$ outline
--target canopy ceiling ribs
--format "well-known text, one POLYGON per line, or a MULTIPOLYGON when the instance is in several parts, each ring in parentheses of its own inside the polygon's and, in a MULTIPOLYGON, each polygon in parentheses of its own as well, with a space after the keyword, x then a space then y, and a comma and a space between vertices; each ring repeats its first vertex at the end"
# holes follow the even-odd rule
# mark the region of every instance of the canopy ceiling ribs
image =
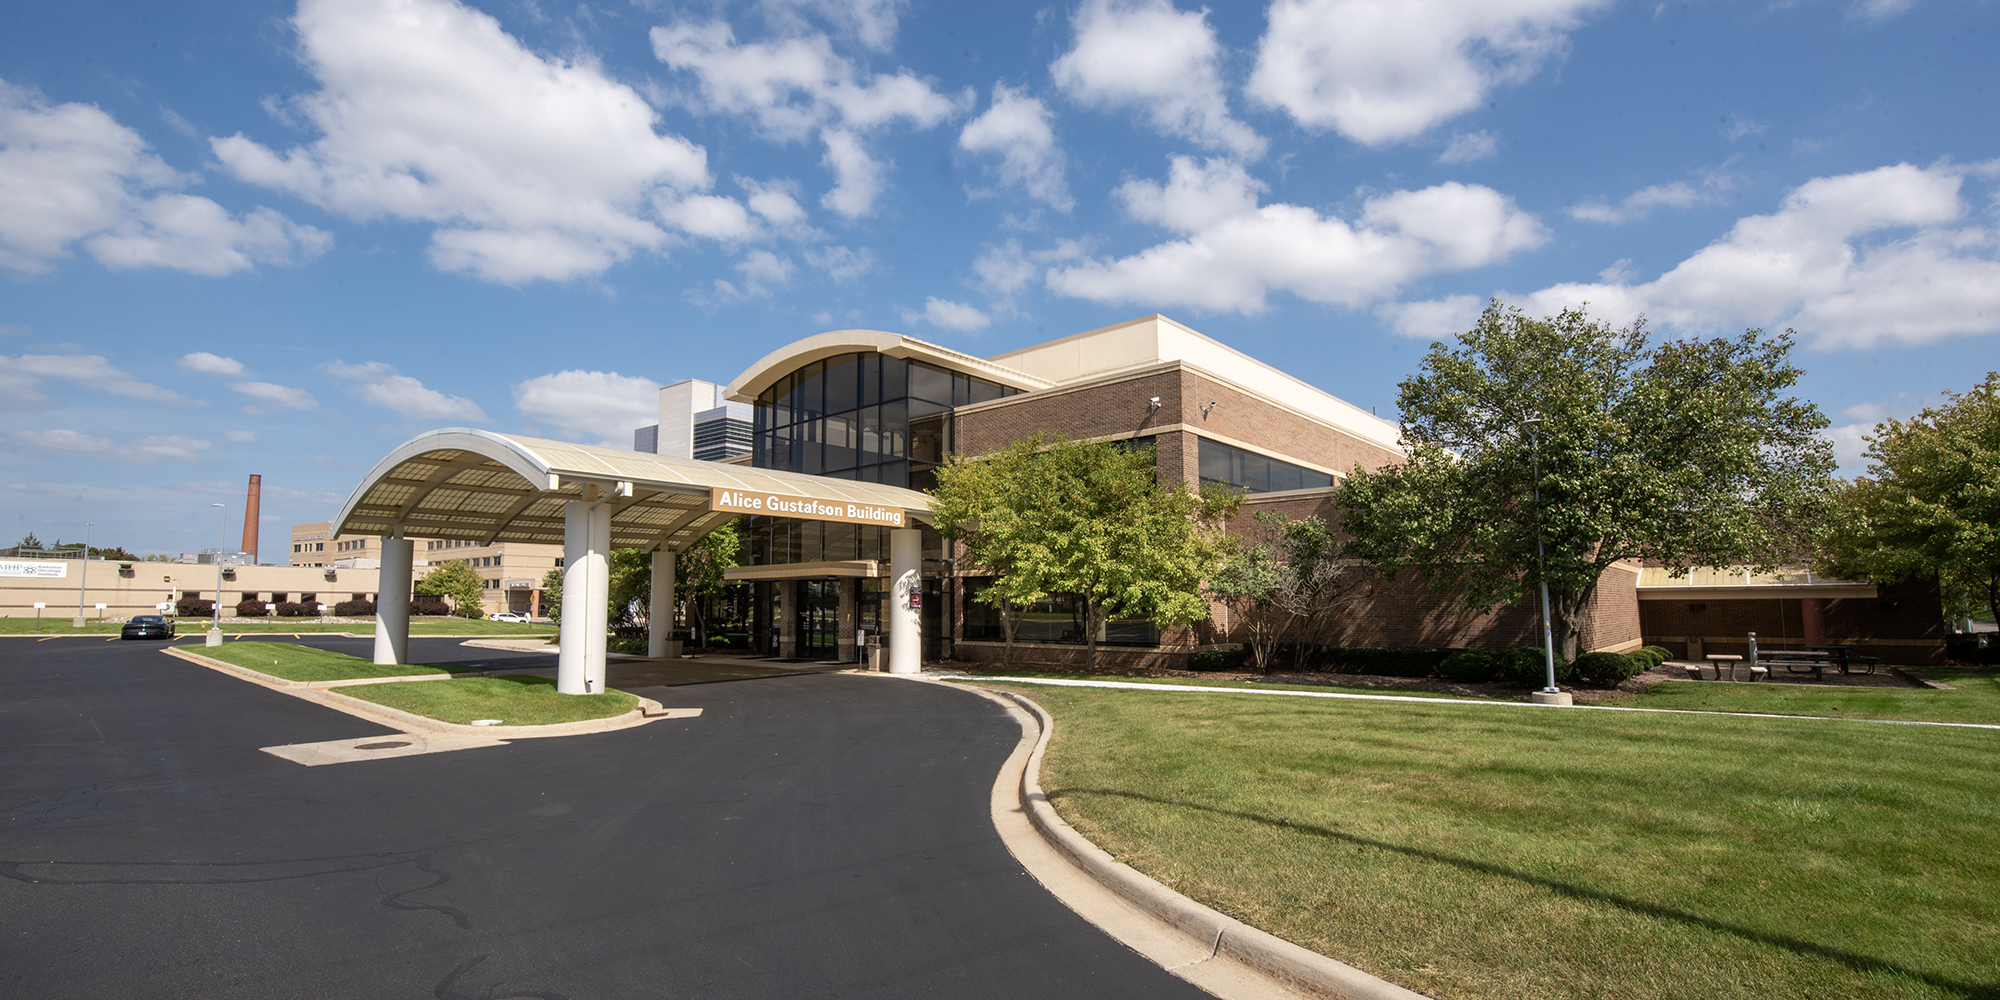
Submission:
POLYGON ((566 503, 594 497, 611 507, 611 546, 680 551, 737 514, 709 509, 711 489, 899 508, 915 520, 930 520, 927 495, 898 487, 700 461, 455 427, 421 434, 395 449, 366 476, 342 508, 333 533, 459 540, 485 545, 503 541, 563 545, 566 503))

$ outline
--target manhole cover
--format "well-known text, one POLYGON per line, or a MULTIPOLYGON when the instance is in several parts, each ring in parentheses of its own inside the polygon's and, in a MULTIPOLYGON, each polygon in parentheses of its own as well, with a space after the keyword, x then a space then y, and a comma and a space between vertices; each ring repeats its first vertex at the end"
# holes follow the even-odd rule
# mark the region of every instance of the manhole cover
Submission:
POLYGON ((379 750, 406 747, 413 744, 409 741, 383 741, 357 745, 356 749, 367 750, 379 750))

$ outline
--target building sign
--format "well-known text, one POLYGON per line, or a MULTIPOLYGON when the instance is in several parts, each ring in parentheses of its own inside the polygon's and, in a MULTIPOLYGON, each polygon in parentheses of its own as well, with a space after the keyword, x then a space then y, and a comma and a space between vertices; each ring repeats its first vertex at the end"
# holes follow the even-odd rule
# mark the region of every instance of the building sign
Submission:
POLYGON ((901 508, 870 505, 835 499, 824 499, 716 488, 711 490, 710 510, 734 513, 759 514, 813 520, 834 521, 880 525, 899 528, 905 527, 905 511, 901 508))
POLYGON ((26 561, 0 561, 0 577, 57 579, 66 578, 67 563, 59 562, 26 561))

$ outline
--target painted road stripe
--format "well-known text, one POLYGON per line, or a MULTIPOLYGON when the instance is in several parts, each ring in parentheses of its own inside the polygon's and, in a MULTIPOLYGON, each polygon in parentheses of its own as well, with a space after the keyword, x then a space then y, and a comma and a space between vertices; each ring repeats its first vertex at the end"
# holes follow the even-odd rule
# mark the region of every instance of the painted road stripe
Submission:
POLYGON ((1452 706, 1470 706, 1533 709, 1568 709, 1622 712, 1794 720, 1804 720, 1992 730, 2000 730, 2000 724, 1957 723, 1928 721, 1831 717, 1769 713, 1726 712, 1596 705, 1543 705, 1523 702, 1306 691, 1295 691, 1044 678, 980 676, 949 679, 959 680, 1151 691, 1167 691, 1218 694, 1259 695, 1390 702, 1452 706))

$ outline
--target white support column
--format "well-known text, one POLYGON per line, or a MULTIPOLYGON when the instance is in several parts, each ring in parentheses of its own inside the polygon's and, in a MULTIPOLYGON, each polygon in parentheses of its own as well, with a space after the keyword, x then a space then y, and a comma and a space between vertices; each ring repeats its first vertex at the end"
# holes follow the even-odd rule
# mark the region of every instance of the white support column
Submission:
POLYGON ((890 530, 890 608, 886 610, 885 623, 889 632, 888 673, 916 674, 921 672, 922 639, 920 610, 912 605, 912 596, 921 594, 921 565, 922 535, 920 529, 904 528, 890 530))
POLYGON ((409 613, 411 596, 414 542, 398 536, 381 538, 381 557, 376 598, 377 618, 374 640, 374 663, 380 665, 402 665, 408 662, 409 613))
POLYGON ((676 585, 675 554, 663 546, 652 553, 651 579, 651 598, 648 613, 648 656, 656 659, 671 656, 678 652, 672 641, 673 629, 674 593, 676 585))
POLYGON ((606 630, 608 622, 608 550, 610 510, 597 502, 572 501, 565 504, 565 555, 559 636, 558 691, 564 694, 601 693, 604 689, 606 630))

